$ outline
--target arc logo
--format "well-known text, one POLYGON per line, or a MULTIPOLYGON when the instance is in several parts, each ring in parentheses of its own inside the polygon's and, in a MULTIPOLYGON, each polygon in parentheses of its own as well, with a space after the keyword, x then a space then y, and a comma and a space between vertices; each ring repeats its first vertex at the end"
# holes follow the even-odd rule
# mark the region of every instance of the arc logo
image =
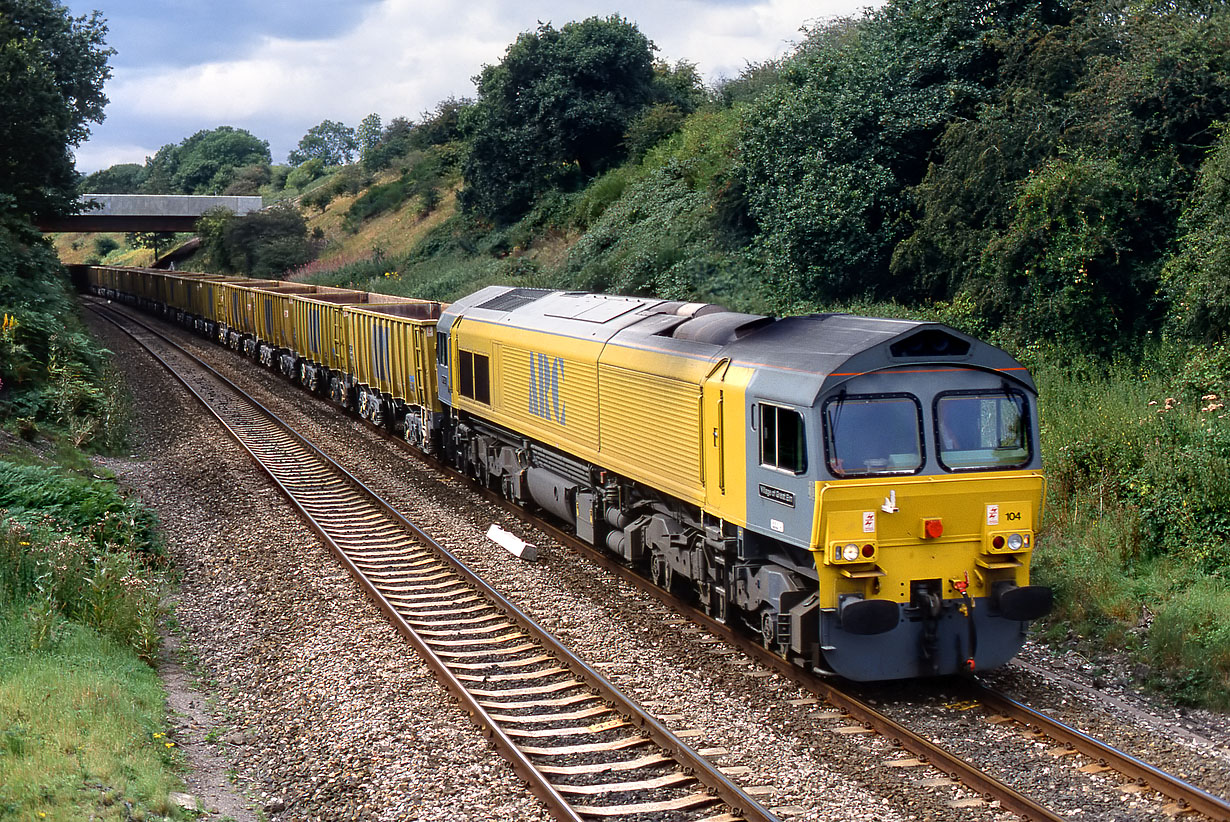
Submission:
POLYGON ((564 365, 561 357, 550 358, 543 354, 529 352, 529 394, 528 409, 530 414, 565 425, 566 413, 565 404, 560 395, 560 387, 564 379, 564 365))

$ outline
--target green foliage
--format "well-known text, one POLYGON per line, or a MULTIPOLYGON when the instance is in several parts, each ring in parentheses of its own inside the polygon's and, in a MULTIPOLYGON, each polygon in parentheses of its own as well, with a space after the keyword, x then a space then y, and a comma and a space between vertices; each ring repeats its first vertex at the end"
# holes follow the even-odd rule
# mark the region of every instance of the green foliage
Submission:
POLYGON ((411 137, 415 128, 414 124, 406 118, 397 117, 393 119, 381 134, 379 140, 362 158, 364 168, 375 171, 387 168, 397 159, 402 157, 412 150, 411 137))
POLYGON ((206 255, 215 270, 258 278, 279 278, 289 269, 305 264, 315 257, 316 251, 309 239, 305 219, 293 205, 283 203, 265 210, 237 217, 225 209, 216 209, 206 214, 198 224, 198 230, 206 255))
POLYGON ((328 176, 327 180, 316 186, 302 196, 300 201, 303 206, 316 208, 322 212, 328 207, 332 200, 340 196, 357 194, 365 186, 371 184, 371 179, 363 174, 360 168, 352 165, 343 167, 328 176))
POLYGON ((574 220, 589 228, 571 249, 555 280, 557 287, 635 294, 652 294, 666 298, 718 302, 740 310, 765 310, 768 300, 760 284, 758 259, 740 250, 739 235, 723 220, 728 214, 720 207, 728 192, 728 176, 739 117, 731 112, 714 111, 690 118, 686 127, 651 151, 638 169, 619 169, 600 177, 573 200, 574 220))
POLYGON ((684 114, 676 105, 667 103, 657 103, 643 110, 630 125, 624 139, 624 144, 630 158, 634 160, 640 160, 645 153, 663 139, 679 130, 684 121, 684 114))
POLYGON ((268 166, 271 159, 267 142, 257 138, 247 131, 229 126, 220 126, 211 130, 201 130, 177 144, 164 145, 146 164, 146 179, 142 190, 147 193, 220 194, 234 181, 240 169, 254 165, 268 166))
POLYGON ((41 424, 62 433, 79 446, 93 445, 107 449, 118 447, 123 440, 125 421, 118 397, 101 389, 107 378, 102 356, 95 343, 86 336, 76 316, 65 271, 46 244, 30 231, 12 227, 0 219, 0 313, 6 318, 0 330, 0 419, 31 433, 41 424))
POLYGON ((705 242, 709 236, 706 223, 708 200, 704 195, 692 189, 679 174, 662 168, 631 184, 620 199, 610 205, 572 249, 562 273, 567 282, 582 289, 624 294, 648 294, 672 292, 675 297, 684 281, 691 284, 689 267, 693 260, 692 247, 705 242))
POLYGON ((1100 350, 1123 349, 1144 330, 1156 328, 1167 296, 1179 301, 1173 327, 1184 333, 1205 334, 1210 325, 1200 312, 1217 301, 1217 278, 1198 273, 1217 245, 1217 228, 1193 209, 1188 224, 1188 253, 1170 265, 1166 292, 1158 294, 1162 268, 1177 236, 1177 218, 1205 152, 1219 133, 1212 127, 1230 105, 1230 11, 1223 4, 1147 4, 1122 15, 1113 3, 1090 3, 1070 19, 1035 28, 1009 48, 995 98, 972 119, 952 123, 939 144, 938 161, 911 194, 915 205, 914 233, 895 248, 892 271, 924 294, 947 298, 962 290, 1011 336, 1024 341, 1055 336, 1100 350))
POLYGON ((69 622, 57 615, 47 616, 36 606, 11 605, 0 609, 0 806, 9 818, 27 820, 120 820, 197 818, 169 801, 168 793, 181 788, 177 749, 166 737, 166 695, 156 671, 128 650, 88 627, 69 622))
POLYGON ((299 166, 311 159, 318 159, 326 166, 336 166, 348 163, 354 158, 359 146, 354 130, 340 122, 325 120, 308 130, 300 141, 297 148, 291 151, 288 158, 290 164, 299 166))
POLYGON ((1179 333, 1203 340, 1224 339, 1230 331, 1230 129, 1222 126, 1220 139, 1201 167, 1197 187, 1181 219, 1178 253, 1168 261, 1162 272, 1171 307, 1170 322, 1179 333))
POLYGON ((751 212, 762 229, 761 241, 773 280, 786 305, 864 293, 893 294, 909 293, 887 275, 892 248, 906 235, 898 216, 908 204, 906 191, 921 180, 929 150, 951 121, 972 115, 991 96, 1002 55, 999 43, 1012 38, 1049 12, 1044 5, 1003 0, 991 3, 896 0, 861 20, 840 20, 811 31, 797 53, 781 67, 780 77, 749 109, 742 138, 740 173, 746 185, 751 212))
POLYGON ((574 220, 578 227, 585 229, 597 221, 611 204, 615 202, 623 195, 635 173, 630 166, 624 165, 613 169, 597 178, 575 197, 573 208, 574 220))
POLYGON ((80 183, 78 188, 81 193, 135 194, 141 192, 146 178, 146 170, 144 166, 136 163, 124 163, 115 165, 86 176, 80 183))
POLYGON ((371 113, 361 121, 355 132, 355 137, 360 160, 366 162, 371 153, 379 143, 383 131, 381 118, 377 113, 371 113))
POLYGON ((424 215, 431 212, 439 202, 439 192, 449 168, 449 153, 440 147, 432 147, 429 151, 415 153, 413 159, 408 160, 406 168, 399 180, 371 187, 354 202, 348 209, 344 224, 347 229, 356 231, 363 221, 379 214, 396 210, 410 200, 417 198, 420 205, 419 214, 424 215))
MULTIPOLYGON (((52 0, 6 0, 0 10, 0 106, 4 113, 0 120, 0 198, 8 197, 29 215, 66 213, 72 211, 78 182, 70 149, 88 136, 88 123, 103 121, 104 83, 111 76, 107 60, 115 52, 105 46, 106 26, 99 12, 73 19, 66 7, 52 0)), ((9 206, 0 199, 0 217, 9 206)))
POLYGON ((557 30, 548 24, 519 36, 498 65, 485 67, 478 78, 478 101, 466 110, 462 122, 469 148, 461 166, 466 184, 461 200, 465 209, 506 222, 523 216, 537 197, 552 189, 567 188, 607 170, 622 157, 622 139, 636 115, 655 97, 652 45, 634 25, 617 16, 569 23, 557 30))
POLYGON ((94 247, 96 252, 100 257, 104 257, 108 254, 120 247, 120 243, 112 237, 108 235, 97 236, 94 242, 94 247))
POLYGON ((1149 629, 1148 656, 1154 667, 1158 686, 1184 702, 1209 705, 1224 710, 1230 706, 1230 622, 1225 617, 1230 611, 1230 584, 1223 578, 1196 577, 1182 580, 1182 588, 1166 601, 1160 603, 1149 629))
POLYGON ((233 177, 222 193, 226 195, 239 196, 252 196, 259 195, 262 186, 267 185, 271 180, 271 167, 265 163, 259 163, 246 166, 235 170, 233 177))
POLYGON ((1230 355, 1218 350, 1154 347, 1143 360, 1148 368, 1124 362, 1110 368, 1061 356, 1058 351, 1034 351, 1032 368, 1042 390, 1042 435, 1049 493, 1046 532, 1040 540, 1038 578, 1056 587, 1061 610, 1052 619, 1066 621, 1081 633, 1119 647, 1130 641, 1168 680, 1168 690, 1183 698, 1225 706, 1226 683, 1230 677, 1230 644, 1223 610, 1227 602, 1226 583, 1230 573, 1230 423, 1219 386, 1230 385, 1230 355))
POLYGON ((163 551, 154 514, 139 503, 121 497, 113 482, 80 475, 60 468, 41 465, 17 465, 0 459, 0 510, 5 510, 5 525, 0 530, 0 606, 23 605, 44 610, 42 641, 49 640, 56 620, 68 620, 91 628, 152 662, 157 653, 161 584, 154 570, 163 564, 163 551))
POLYGON ((287 174, 284 187, 292 189, 301 190, 324 174, 325 162, 319 158, 311 158, 296 167, 287 174))
POLYGON ((1051 161, 1024 180, 1013 206, 1012 218, 1003 233, 990 239, 984 252, 984 268, 997 317, 1012 316, 1014 325, 1024 340, 1056 339, 1088 351, 1105 351, 1152 326, 1157 314, 1151 303, 1155 285, 1151 268, 1134 266, 1131 260, 1138 229, 1152 205, 1149 189, 1117 161, 1074 157, 1051 161))
POLYGON ((156 535, 157 522, 153 513, 138 502, 122 496, 113 482, 44 466, 21 465, 0 461, 0 509, 6 509, 9 520, 22 523, 26 531, 50 535, 70 533, 99 549, 116 548, 140 556, 149 561, 162 556, 162 547, 156 535))
POLYGON ((717 84, 715 91, 716 102, 727 108, 753 103, 779 82, 782 65, 781 61, 768 61, 757 64, 749 64, 736 78, 721 78, 717 84))
POLYGON ((653 67, 656 105, 670 106, 679 112, 685 114, 693 112, 707 102, 708 96, 703 79, 697 71, 695 64, 681 60, 672 65, 663 60, 655 60, 653 67))

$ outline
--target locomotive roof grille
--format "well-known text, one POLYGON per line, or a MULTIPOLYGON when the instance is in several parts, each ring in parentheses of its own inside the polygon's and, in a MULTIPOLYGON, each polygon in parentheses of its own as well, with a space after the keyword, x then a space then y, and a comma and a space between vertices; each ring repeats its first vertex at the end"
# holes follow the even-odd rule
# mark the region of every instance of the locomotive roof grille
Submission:
POLYGON ((499 311, 512 311, 534 302, 549 294, 554 292, 548 289, 526 288, 514 288, 481 304, 473 307, 480 309, 485 309, 499 311))
POLYGON ((937 328, 928 328, 894 343, 890 347, 890 355, 894 358, 909 358, 964 357, 969 353, 970 343, 937 328))

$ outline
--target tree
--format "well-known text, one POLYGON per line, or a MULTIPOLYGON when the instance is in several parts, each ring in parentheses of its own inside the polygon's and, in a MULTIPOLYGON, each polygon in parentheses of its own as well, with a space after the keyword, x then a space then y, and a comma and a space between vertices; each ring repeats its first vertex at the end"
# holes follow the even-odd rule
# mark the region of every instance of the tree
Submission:
POLYGON ((894 246, 906 235, 910 188, 921 181, 936 141, 950 123, 972 116, 994 96, 1007 44, 1036 25, 1064 15, 1048 0, 892 0, 886 6, 857 19, 836 20, 812 31, 793 57, 781 66, 778 79, 751 108, 741 147, 739 177, 747 188, 750 213, 762 228, 761 245, 784 308, 867 294, 890 298, 907 294, 910 286, 889 276, 889 262, 894 246))
POLYGON ((74 209, 77 179, 71 150, 89 134, 88 123, 103 121, 106 101, 102 87, 111 74, 107 59, 115 52, 105 46, 106 25, 97 11, 88 17, 72 18, 66 8, 53 0, 0 0, 0 153, 0 198, 8 197, 20 213, 35 215, 71 213, 74 209))
POLYGON ((381 118, 377 113, 371 113, 361 121, 356 131, 356 136, 360 159, 366 161, 371 152, 378 144, 383 131, 381 118))
POLYGON ((178 144, 164 145, 154 156, 146 160, 146 180, 142 190, 149 193, 219 194, 231 184, 239 169, 254 165, 269 166, 271 159, 268 143, 259 139, 246 130, 227 126, 220 126, 214 129, 199 131, 178 144))
POLYGON ((1182 218, 1178 252, 1163 268, 1163 278, 1170 300, 1170 323, 1180 332, 1198 339, 1208 340, 1225 339, 1230 333, 1230 127, 1222 125, 1220 139, 1202 166, 1196 191, 1182 218))
POLYGON ((159 258, 162 247, 173 240, 174 232, 130 232, 125 234, 125 241, 130 247, 152 249, 155 263, 159 258))
POLYGON ((242 274, 257 278, 278 278, 287 270, 310 261, 316 254, 308 238, 306 222, 296 207, 286 202, 263 211, 238 217, 225 208, 214 209, 204 215, 198 225, 198 232, 211 265, 219 271, 242 274))
POLYGON ((142 164, 126 163, 111 166, 86 176, 79 185, 79 190, 84 193, 135 194, 141 191, 146 178, 146 169, 142 164))
POLYGON ((319 159, 327 166, 335 166, 348 163, 354 158, 358 145, 354 130, 342 123, 326 119, 309 130, 300 141, 297 148, 290 153, 288 159, 290 164, 298 166, 310 159, 319 159))
POLYGON ((469 149, 461 165, 466 187, 461 194, 464 208, 502 220, 517 219, 543 192, 589 179, 623 159, 623 138, 634 118, 654 99, 653 44, 631 23, 618 16, 567 23, 559 30, 548 24, 520 35, 499 64, 485 67, 477 79, 478 99, 462 118, 469 149))

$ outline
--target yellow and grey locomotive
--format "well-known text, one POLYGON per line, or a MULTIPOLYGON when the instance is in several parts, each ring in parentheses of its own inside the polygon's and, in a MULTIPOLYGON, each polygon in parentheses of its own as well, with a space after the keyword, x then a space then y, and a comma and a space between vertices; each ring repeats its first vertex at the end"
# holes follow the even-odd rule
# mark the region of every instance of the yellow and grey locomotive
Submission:
POLYGON ((439 396, 451 412, 445 451, 453 462, 518 501, 530 501, 575 525, 578 535, 648 569, 661 586, 691 589, 711 615, 746 621, 769 646, 802 662, 862 681, 990 669, 1006 662, 1022 646, 1028 622, 1048 612, 1051 591, 1029 583, 1029 564, 1045 487, 1037 445, 1036 391, 1025 369, 1005 352, 942 325, 834 314, 776 319, 727 311, 714 306, 625 297, 490 287, 451 305, 438 322, 439 396))

